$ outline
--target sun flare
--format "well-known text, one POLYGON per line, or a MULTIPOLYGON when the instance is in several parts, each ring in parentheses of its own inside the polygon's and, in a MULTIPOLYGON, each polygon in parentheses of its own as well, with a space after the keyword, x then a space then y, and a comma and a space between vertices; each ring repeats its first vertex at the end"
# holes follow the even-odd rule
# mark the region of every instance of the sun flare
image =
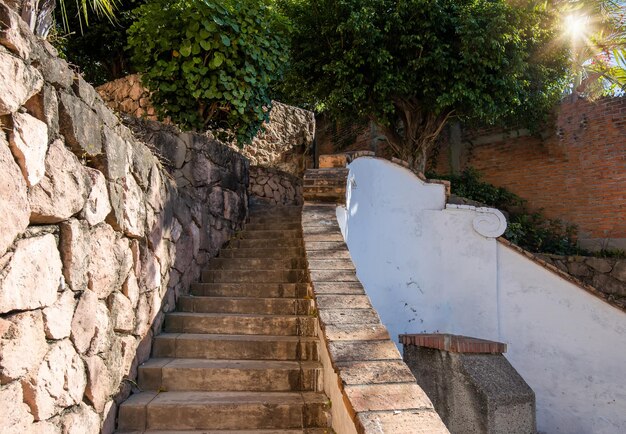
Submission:
POLYGON ((584 16, 576 15, 568 15, 565 20, 565 30, 572 39, 582 39, 586 34, 588 30, 588 17, 584 16))

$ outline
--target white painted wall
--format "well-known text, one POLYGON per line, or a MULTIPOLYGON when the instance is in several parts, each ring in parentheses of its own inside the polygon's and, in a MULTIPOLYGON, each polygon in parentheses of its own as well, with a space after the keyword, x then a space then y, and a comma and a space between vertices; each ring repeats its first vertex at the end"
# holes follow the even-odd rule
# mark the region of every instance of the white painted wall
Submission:
POLYGON ((424 183, 409 171, 386 160, 364 157, 350 164, 346 207, 337 209, 338 219, 361 280, 386 326, 394 337, 402 333, 446 332, 502 341, 509 344, 508 358, 537 394, 538 428, 547 433, 585 434, 589 433, 626 434, 626 314, 531 261, 492 238, 504 230, 499 213, 492 210, 446 207, 444 186, 424 183))

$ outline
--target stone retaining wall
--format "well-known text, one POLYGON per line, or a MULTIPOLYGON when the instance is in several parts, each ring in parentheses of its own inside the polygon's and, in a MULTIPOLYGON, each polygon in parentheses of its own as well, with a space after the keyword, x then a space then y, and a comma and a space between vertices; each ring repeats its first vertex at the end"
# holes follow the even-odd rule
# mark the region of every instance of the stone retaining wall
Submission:
MULTIPOLYGON (((290 173, 297 176, 301 176, 306 168, 312 166, 313 162, 310 152, 315 132, 315 118, 312 112, 274 101, 269 122, 265 124, 263 129, 252 142, 241 149, 234 145, 229 145, 248 158, 252 165, 270 167, 290 173)), ((149 100, 149 92, 142 86, 138 75, 131 75, 105 84, 97 88, 100 95, 109 107, 121 113, 156 120, 155 112, 149 100)))
POLYGON ((261 203, 275 205, 300 205, 303 203, 302 190, 302 180, 288 173, 269 168, 257 166, 250 167, 250 183, 248 192, 251 200, 255 200, 261 203))
POLYGON ((605 294, 618 304, 626 308, 626 259, 576 256, 564 256, 545 254, 537 254, 536 256, 586 284, 590 285, 605 294))
POLYGON ((149 357, 153 335, 159 331, 166 312, 173 310, 177 298, 199 275, 201 269, 235 230, 240 229, 247 213, 247 162, 243 156, 203 136, 187 134, 164 134, 151 141, 152 149, 135 138, 98 96, 94 89, 57 57, 52 47, 36 39, 19 17, 0 1, 0 154, 0 391, 0 432, 9 434, 31 432, 81 434, 113 431, 117 405, 131 393, 139 364, 149 357), (170 139, 177 142, 175 158, 171 163, 170 139), (161 148, 164 155, 154 155, 161 148))

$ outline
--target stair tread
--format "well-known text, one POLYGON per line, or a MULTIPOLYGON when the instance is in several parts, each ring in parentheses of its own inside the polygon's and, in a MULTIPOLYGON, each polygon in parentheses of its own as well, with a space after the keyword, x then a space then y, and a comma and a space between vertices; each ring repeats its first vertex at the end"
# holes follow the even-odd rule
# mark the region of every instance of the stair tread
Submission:
POLYGON ((300 315, 278 314, 260 314, 256 313, 252 314, 244 313, 245 314, 237 313, 213 313, 191 312, 183 312, 175 311, 166 314, 166 316, 180 316, 203 317, 213 317, 217 318, 224 317, 256 318, 312 318, 312 315, 300 315))
POLYGON ((157 339, 161 338, 164 339, 187 339, 210 340, 214 341, 218 340, 241 341, 253 340, 260 341, 270 341, 299 342, 303 341, 308 342, 317 342, 320 338, 311 336, 273 335, 256 335, 234 334, 221 334, 199 333, 168 333, 164 332, 154 337, 157 339))
POLYGON ((175 358, 152 358, 140 365, 140 368, 155 368, 172 369, 238 369, 247 370, 270 369, 312 369, 321 368, 321 363, 316 361, 301 361, 263 360, 245 360, 223 359, 219 360, 211 359, 203 359, 191 358, 187 359, 175 358))
POLYGON ((267 430, 263 429, 251 430, 173 430, 156 430, 134 431, 116 431, 116 434, 329 434, 333 432, 328 428, 309 428, 307 429, 277 429, 267 430))
POLYGON ((167 391, 158 393, 150 392, 141 392, 130 396, 128 400, 121 404, 131 406, 140 403, 142 404, 149 400, 147 406, 176 405, 184 405, 189 407, 215 404, 232 404, 236 405, 241 404, 279 404, 277 405, 291 404, 300 405, 314 403, 327 403, 327 398, 323 392, 262 392, 240 391, 167 391))
MULTIPOLYGON (((191 294, 189 295, 180 296, 179 299, 187 298, 200 299, 228 300, 255 300, 259 301, 272 300, 285 300, 291 302, 295 300, 312 300, 307 298, 299 297, 263 297, 231 296, 213 296, 195 295, 191 294)), ((219 285, 218 283, 213 285, 219 285)))

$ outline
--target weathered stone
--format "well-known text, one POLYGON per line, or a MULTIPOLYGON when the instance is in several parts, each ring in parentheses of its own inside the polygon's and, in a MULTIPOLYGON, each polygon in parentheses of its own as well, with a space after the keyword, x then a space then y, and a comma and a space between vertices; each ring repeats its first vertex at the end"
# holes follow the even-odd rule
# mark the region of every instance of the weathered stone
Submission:
POLYGON ((75 75, 65 60, 55 56, 46 56, 43 60, 40 66, 40 70, 47 81, 59 89, 70 90, 75 75))
POLYGON ((0 180, 0 214, 3 218, 0 218, 0 256, 4 254, 9 246, 13 243, 14 239, 25 230, 28 225, 30 214, 30 207, 28 202, 26 182, 12 156, 4 133, 0 131, 0 173, 2 173, 0 180))
POLYGON ((6 115, 14 112, 33 96, 40 91, 44 83, 41 73, 21 60, 8 53, 4 48, 0 47, 0 115, 6 115))
POLYGON ((150 293, 145 292, 140 295, 137 307, 135 313, 136 320, 135 321, 135 327, 134 334, 138 336, 144 336, 150 328, 151 324, 151 302, 150 293))
POLYGON ((21 240, 16 244, 16 248, 10 262, 3 271, 0 281, 0 314, 14 310, 23 310, 49 306, 55 302, 57 297, 57 291, 63 283, 62 276, 62 264, 54 236, 50 234, 41 237, 35 237, 21 240))
POLYGON ((71 327, 71 338, 75 346, 79 353, 85 353, 89 348, 92 339, 96 332, 96 319, 94 313, 97 310, 98 298, 94 292, 88 290, 84 291, 79 301, 73 317, 71 327))
POLYGON ((161 267, 158 261, 154 255, 149 249, 144 249, 142 256, 141 273, 138 279, 140 288, 150 290, 160 288, 161 284, 161 267))
POLYGON ((185 158, 187 154, 187 147, 184 141, 179 136, 168 131, 162 131, 162 130, 155 133, 153 141, 160 155, 166 159, 169 165, 177 169, 181 169, 185 162, 185 158))
POLYGON ((139 237, 143 235, 145 230, 145 219, 146 215, 145 204, 143 193, 133 177, 129 176, 126 180, 126 186, 124 198, 124 232, 131 237, 139 237))
POLYGON ((95 354, 106 348, 112 331, 109 326, 108 310, 105 304, 98 301, 97 296, 90 290, 84 292, 79 301, 72 322, 72 327, 71 338, 75 346, 79 353, 95 354))
POLYGON ((76 305, 76 301, 73 292, 68 290, 62 293, 61 294, 53 305, 44 309, 43 311, 44 327, 47 339, 63 339, 70 336, 72 319, 76 305))
POLYGON ((128 240, 124 238, 118 238, 116 232, 108 225, 99 225, 91 231, 91 241, 88 253, 89 258, 88 275, 88 287, 100 298, 107 298, 113 291, 121 289, 122 285, 131 269, 133 260, 129 245, 128 240))
POLYGON ((88 83, 84 79, 81 75, 75 75, 72 88, 73 86, 74 93, 82 99, 88 106, 93 107, 95 102, 101 100, 100 97, 94 88, 88 83))
POLYGON ((102 359, 98 356, 93 356, 85 358, 85 364, 87 368, 87 386, 85 390, 85 395, 93 405, 97 413, 102 413, 111 392, 111 380, 108 368, 102 359))
POLYGON ((4 46, 13 53, 26 61, 30 60, 31 53, 35 48, 36 43, 34 40, 34 36, 26 24, 15 11, 12 11, 6 4, 0 4, 0 23, 2 23, 0 30, 0 44, 4 46))
POLYGON ((621 260, 617 262, 616 262, 613 268, 611 275, 617 279, 623 282, 626 282, 626 260, 621 260))
POLYGON ((22 171, 23 174, 29 186, 33 186, 39 183, 43 177, 46 169, 45 164, 46 154, 48 147, 48 131, 45 123, 28 114, 22 113, 13 113, 13 128, 9 135, 9 142, 11 150, 22 171))
POLYGON ((131 162, 132 160, 132 171, 138 183, 143 190, 147 190, 149 184, 149 180, 152 168, 158 160, 156 158, 147 146, 140 142, 136 142, 131 146, 129 147, 132 152, 131 162))
POLYGON ((122 290, 123 294, 127 297, 130 302, 133 309, 136 307, 139 299, 139 294, 140 292, 137 279, 134 271, 131 271, 123 285, 122 290))
POLYGON ((102 131, 103 145, 103 155, 96 159, 98 167, 105 175, 108 181, 119 180, 129 176, 130 169, 129 158, 129 146, 119 133, 119 128, 110 128, 105 126, 102 131))
POLYGON ((601 273, 606 273, 610 272, 613 268, 609 260, 602 258, 589 257, 585 260, 586 264, 595 270, 601 273))
POLYGON ((88 285, 88 277, 87 273, 90 260, 89 250, 90 240, 89 226, 86 222, 74 219, 68 221, 60 224, 61 233, 59 246, 63 264, 63 274, 67 283, 73 291, 82 291, 87 289, 88 285))
POLYGON ((81 402, 86 385, 86 381, 83 362, 69 340, 63 340, 53 345, 36 372, 32 374, 23 382, 25 402, 29 405, 36 420, 44 420, 49 418, 65 408, 72 406, 81 402))
POLYGON ((580 262, 568 262, 567 266, 570 274, 575 275, 573 276, 586 277, 591 276, 592 273, 591 273, 589 269, 584 263, 580 262))
POLYGON ((87 354, 91 355, 103 353, 105 354, 110 351, 111 343, 115 337, 115 335, 110 320, 109 311, 104 301, 100 301, 97 305, 95 313, 96 321, 96 332, 90 346, 89 350, 87 354))
POLYGON ((42 91, 30 98, 24 105, 28 112, 30 114, 46 124, 48 128, 48 143, 57 138, 58 138, 59 132, 58 101, 56 92, 52 86, 45 84, 43 87, 42 91))
POLYGON ((85 205, 88 197, 91 182, 85 168, 80 163, 75 155, 66 148, 61 140, 56 140, 50 145, 45 163, 45 176, 40 183, 29 191, 29 199, 31 210, 31 222, 38 223, 56 223, 67 219, 81 211, 85 205))
POLYGON ((13 324, 0 338, 0 353, 2 356, 0 367, 0 382, 4 384, 17 379, 27 374, 35 369, 42 361, 47 351, 48 347, 45 338, 42 316, 40 311, 32 311, 11 315, 4 318, 13 324))
POLYGON ((62 418, 63 430, 63 434, 75 434, 98 433, 100 429, 100 419, 97 413, 95 413, 93 409, 84 403, 80 403, 79 407, 68 413, 64 414, 62 418))
POLYGON ((42 421, 35 423, 31 425, 29 433, 32 434, 62 434, 62 428, 55 419, 59 419, 58 418, 53 418, 48 421, 42 421))
POLYGON ((163 187, 163 182, 159 167, 156 163, 152 168, 150 172, 149 184, 146 195, 146 199, 148 204, 157 212, 163 210, 163 203, 165 195, 165 190, 163 187))
POLYGON ((626 297, 626 283, 625 283, 614 278, 607 274, 594 274, 592 281, 592 285, 596 288, 605 293, 615 295, 622 297, 626 297))
POLYGON ((129 378, 136 378, 136 371, 137 366, 134 362, 138 344, 138 340, 133 336, 124 336, 120 338, 122 356, 121 357, 120 372, 122 376, 126 376, 129 378))
POLYGON ((146 210, 143 193, 134 179, 130 174, 129 176, 117 182, 109 182, 108 185, 111 202, 112 212, 106 220, 117 230, 123 231, 128 237, 140 237, 144 235, 145 228, 146 210))
POLYGON ((101 134, 102 126, 102 122, 89 106, 88 106, 78 98, 61 91, 59 94, 59 123, 61 132, 64 136, 68 144, 76 154, 81 156, 85 154, 89 156, 95 156, 101 153, 102 149, 102 138, 101 134))
POLYGON ((126 332, 131 333, 134 329, 134 316, 133 307, 131 301, 120 292, 115 292, 110 295, 108 302, 113 327, 116 332, 126 332))
POLYGON ((245 215, 245 205, 241 197, 236 193, 232 191, 228 190, 224 190, 224 218, 231 221, 240 221, 245 215))
POLYGON ((91 191, 81 215, 92 227, 104 221, 111 211, 111 207, 105 176, 98 170, 90 168, 86 168, 87 174, 91 182, 91 191))
POLYGON ((2 417, 0 417, 0 432, 7 434, 12 434, 27 433, 30 426, 33 421, 33 417, 29 410, 28 405, 23 402, 23 393, 21 384, 17 381, 0 388, 0 408, 2 408, 2 417))

